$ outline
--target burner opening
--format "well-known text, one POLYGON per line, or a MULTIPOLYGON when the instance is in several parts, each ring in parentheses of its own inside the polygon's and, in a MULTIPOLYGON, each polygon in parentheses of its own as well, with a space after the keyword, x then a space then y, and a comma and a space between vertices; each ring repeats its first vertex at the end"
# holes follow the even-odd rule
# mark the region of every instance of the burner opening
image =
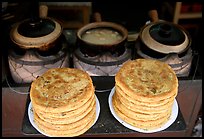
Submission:
POLYGON ((124 54, 125 50, 125 47, 119 47, 119 48, 111 50, 110 53, 113 55, 111 56, 117 57, 122 56, 120 55, 124 54))
POLYGON ((85 57, 89 57, 88 56, 92 57, 96 56, 101 52, 97 51, 94 51, 94 50, 82 47, 79 47, 79 49, 82 53, 82 55, 83 53, 85 57))
POLYGON ((45 57, 48 56, 55 55, 62 49, 62 45, 60 44, 58 44, 52 47, 46 51, 37 50, 37 53, 41 56, 45 57))
POLYGON ((157 52, 153 50, 152 50, 144 45, 143 43, 140 47, 140 50, 145 54, 153 58, 161 59, 162 58, 166 57, 166 54, 163 54, 159 52, 157 52))
POLYGON ((189 50, 187 50, 183 52, 177 55, 179 56, 177 57, 181 58, 187 55, 188 51, 189 50))
POLYGON ((19 46, 13 45, 12 49, 16 55, 22 56, 25 55, 26 51, 27 50, 17 47, 19 46))

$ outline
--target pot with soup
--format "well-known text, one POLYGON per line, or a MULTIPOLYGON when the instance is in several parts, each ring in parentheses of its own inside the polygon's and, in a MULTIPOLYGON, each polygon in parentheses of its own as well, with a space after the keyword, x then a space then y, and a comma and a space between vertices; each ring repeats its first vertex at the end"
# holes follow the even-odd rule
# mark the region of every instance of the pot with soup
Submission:
POLYGON ((95 23, 91 23, 84 26, 77 31, 77 45, 80 49, 82 53, 87 54, 90 56, 92 56, 102 52, 111 51, 109 52, 118 51, 125 49, 124 44, 125 44, 127 40, 128 32, 124 27, 118 24, 110 22, 93 22, 95 23))

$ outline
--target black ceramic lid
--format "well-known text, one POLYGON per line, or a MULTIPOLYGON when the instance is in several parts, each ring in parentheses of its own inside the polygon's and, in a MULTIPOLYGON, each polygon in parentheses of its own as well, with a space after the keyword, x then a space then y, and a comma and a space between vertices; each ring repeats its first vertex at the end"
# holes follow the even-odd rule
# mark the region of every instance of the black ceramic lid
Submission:
POLYGON ((140 37, 144 44, 151 49, 161 53, 167 54, 170 53, 180 53, 184 51, 190 44, 190 39, 188 34, 187 36, 187 33, 183 28, 178 25, 168 22, 164 21, 160 21, 158 22, 150 23, 143 27, 140 33, 140 37))
POLYGON ((23 36, 28 37, 42 37, 49 34, 54 31, 55 27, 55 23, 51 20, 47 19, 42 19, 35 21, 34 22, 31 18, 30 20, 27 20, 20 24, 18 28, 18 33, 23 36))
POLYGON ((20 47, 24 49, 36 48, 43 49, 49 47, 49 44, 53 43, 56 39, 58 39, 61 34, 63 30, 62 26, 55 20, 51 18, 46 18, 44 19, 40 19, 40 21, 29 19, 27 19, 21 22, 16 23, 12 29, 11 28, 10 36, 11 40, 20 47))
POLYGON ((177 27, 170 24, 164 23, 159 23, 161 24, 156 24, 150 27, 150 28, 149 32, 151 37, 158 42, 165 45, 174 46, 181 44, 185 41, 185 36, 183 32, 178 28, 177 27))

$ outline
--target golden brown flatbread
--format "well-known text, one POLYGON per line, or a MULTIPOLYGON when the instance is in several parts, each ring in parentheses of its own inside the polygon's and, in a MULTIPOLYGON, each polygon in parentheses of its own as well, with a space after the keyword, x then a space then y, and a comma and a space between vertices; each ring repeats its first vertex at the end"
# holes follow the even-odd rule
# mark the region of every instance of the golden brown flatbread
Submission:
POLYGON ((35 122, 36 122, 44 126, 54 130, 70 130, 81 126, 87 123, 93 119, 95 120, 96 118, 95 112, 96 110, 96 106, 95 104, 91 111, 87 114, 81 119, 77 121, 71 123, 63 124, 58 124, 50 123, 45 121, 41 118, 38 115, 34 110, 34 116, 35 122), (94 116, 95 114, 95 118, 94 116))
POLYGON ((165 124, 168 121, 172 111, 172 107, 178 91, 178 80, 176 75, 173 69, 167 64, 158 60, 146 59, 135 59, 137 60, 126 61, 116 74, 115 79, 115 92, 112 97, 112 103, 116 114, 123 120, 132 126, 146 130, 150 130, 158 128, 165 124))
POLYGON ((69 129, 69 126, 70 125, 60 125, 59 127, 63 129, 65 130, 58 129, 60 130, 56 130, 56 129, 52 127, 55 127, 55 125, 53 126, 49 126, 49 127, 44 124, 41 123, 37 120, 35 121, 39 129, 43 131, 45 133, 50 136, 57 137, 71 137, 78 136, 84 133, 89 130, 92 126, 95 120, 96 114, 97 113, 93 113, 93 115, 92 116, 88 116, 89 119, 85 121, 83 125, 83 121, 80 121, 80 126, 75 126, 75 123, 71 124, 71 127, 73 124, 73 128, 69 129), (68 129, 66 129, 67 127, 68 129))
POLYGON ((35 108, 36 113, 38 113, 38 115, 46 117, 49 117, 50 119, 61 118, 70 118, 75 116, 80 115, 85 112, 88 108, 93 107, 93 106, 95 102, 95 96, 92 96, 88 102, 84 104, 84 105, 77 109, 66 112, 54 113, 48 112, 44 112, 39 110, 35 108))
POLYGON ((123 91, 120 87, 116 85, 115 87, 115 91, 116 91, 118 96, 120 96, 120 97, 125 99, 132 103, 134 103, 136 105, 144 105, 153 107, 156 106, 154 107, 165 105, 171 101, 173 101, 175 99, 176 95, 176 93, 178 89, 175 89, 175 93, 172 97, 163 99, 164 100, 158 100, 160 101, 155 100, 151 102, 144 102, 141 100, 140 100, 136 97, 131 97, 131 95, 126 92, 123 91))
POLYGON ((161 119, 147 121, 141 120, 136 120, 131 118, 127 116, 116 107, 115 106, 114 104, 113 107, 118 116, 123 120, 129 124, 135 127, 140 128, 146 130, 151 130, 156 129, 162 127, 162 125, 163 125, 169 120, 170 116, 171 113, 167 113, 167 115, 166 116, 161 118, 161 119))
POLYGON ((128 108, 132 110, 132 111, 145 113, 147 114, 156 113, 160 113, 165 112, 172 106, 173 102, 174 99, 170 101, 169 100, 166 104, 158 106, 151 106, 147 104, 146 105, 136 104, 133 102, 132 102, 126 98, 121 96, 120 93, 116 92, 118 93, 114 94, 116 97, 118 101, 119 101, 128 108))
POLYGON ((137 60, 128 61, 125 63, 123 65, 119 70, 115 77, 115 81, 118 86, 123 90, 132 96, 144 102, 149 102, 163 100, 169 98, 174 95, 175 95, 175 91, 178 87, 178 80, 176 75, 172 68, 167 64, 158 60, 146 59, 135 59, 137 60))
POLYGON ((78 121, 84 117, 90 112, 93 110, 93 107, 96 107, 96 102, 94 99, 92 105, 89 106, 88 109, 86 109, 80 113, 79 114, 68 117, 62 118, 56 118, 58 117, 53 118, 47 117, 43 115, 37 114, 41 119, 49 123, 56 124, 68 124, 73 123, 77 121, 78 121))
POLYGON ((85 104, 94 93, 94 87, 91 79, 88 73, 78 69, 66 68, 54 68, 56 69, 51 69, 49 70, 32 82, 30 92, 30 96, 33 107, 35 107, 40 110, 44 112, 50 112, 54 113, 70 111, 78 108, 85 104))
MULTIPOLYGON (((166 110, 162 111, 158 112, 160 111, 155 111, 157 112, 153 111, 152 112, 150 111, 146 112, 145 110, 141 111, 143 110, 135 110, 134 108, 134 110, 130 107, 128 107, 117 98, 116 94, 114 94, 113 97, 113 101, 115 101, 114 103, 115 107, 116 107, 126 115, 129 117, 131 117, 133 119, 146 121, 151 120, 155 120, 161 118, 159 117, 163 117, 167 114, 165 113, 169 113, 171 110, 171 108, 167 108, 166 110)), ((172 107, 172 106, 173 105, 169 106, 172 107)))
POLYGON ((84 71, 78 69, 70 68, 56 68, 48 70, 42 75, 32 82, 30 92, 30 97, 33 109, 34 115, 34 121, 36 125, 39 129, 45 133, 50 136, 65 136, 69 137, 76 136, 80 135, 86 132, 93 124, 96 119, 96 102, 95 89, 93 85, 91 77, 84 71))

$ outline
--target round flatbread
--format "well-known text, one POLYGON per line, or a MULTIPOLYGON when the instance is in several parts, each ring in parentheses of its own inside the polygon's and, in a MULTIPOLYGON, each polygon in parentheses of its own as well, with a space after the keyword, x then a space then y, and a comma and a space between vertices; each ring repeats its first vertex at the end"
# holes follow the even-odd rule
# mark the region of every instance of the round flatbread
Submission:
POLYGON ((119 70, 115 77, 115 81, 118 86, 123 90, 132 96, 144 102, 149 102, 163 100, 171 97, 176 94, 175 89, 179 88, 178 87, 178 80, 176 75, 173 69, 167 64, 158 60, 146 59, 135 59, 137 60, 128 61, 125 63, 123 65, 119 70))
POLYGON ((36 113, 39 113, 37 114, 43 116, 47 118, 49 117, 50 119, 61 118, 67 118, 76 117, 77 115, 81 115, 83 113, 89 108, 93 106, 95 102, 95 96, 92 96, 88 102, 84 104, 84 105, 77 109, 71 111, 65 112, 56 113, 46 112, 41 111, 35 108, 36 113))
POLYGON ((135 102, 132 102, 126 98, 121 96, 120 93, 117 93, 113 95, 117 96, 116 97, 118 101, 119 101, 128 108, 132 110, 133 111, 140 112, 148 114, 153 113, 162 113, 167 111, 172 106, 174 99, 170 101, 169 100, 166 104, 158 106, 149 106, 148 104, 140 105, 142 104, 137 105, 139 104, 135 104, 135 102))
POLYGON ((117 115, 123 120, 129 124, 135 127, 140 128, 146 130, 150 130, 158 128, 165 124, 169 119, 171 114, 171 111, 170 113, 166 113, 166 116, 163 117, 156 120, 151 120, 147 121, 141 120, 136 120, 132 118, 131 118, 126 115, 116 107, 114 103, 116 101, 113 101, 113 107, 117 115))
POLYGON ((155 100, 151 102, 144 102, 139 99, 136 97, 131 97, 130 93, 129 95, 127 91, 126 93, 124 89, 124 92, 120 87, 116 85, 115 88, 115 90, 116 94, 122 98, 123 98, 136 105, 144 106, 155 107, 166 105, 167 103, 172 102, 175 98, 177 93, 176 93, 178 89, 175 88, 175 94, 172 96, 168 98, 162 99, 164 100, 158 100, 160 101, 155 100))
POLYGON ((73 123, 80 120, 81 119, 83 119, 89 112, 93 111, 94 107, 96 107, 96 102, 94 98, 92 105, 91 104, 89 108, 85 110, 81 113, 77 115, 72 116, 63 118, 53 118, 47 117, 43 115, 37 114, 41 119, 49 123, 56 124, 68 124, 73 123))
POLYGON ((134 110, 129 107, 126 107, 128 106, 123 104, 125 103, 122 103, 117 97, 115 93, 113 96, 113 100, 111 101, 115 101, 114 103, 115 107, 116 107, 126 115, 129 117, 131 117, 133 119, 147 121, 152 120, 156 120, 160 118, 161 117, 167 116, 166 115, 167 112, 168 114, 171 110, 171 107, 173 106, 171 106, 164 111, 158 112, 159 111, 155 112, 154 109, 151 113, 151 111, 146 112, 143 110, 144 111, 140 110, 142 111, 138 110, 139 111, 135 110, 134 110))
POLYGON ((89 118, 85 120, 85 123, 83 120, 81 121, 80 122, 72 123, 71 125, 58 125, 59 128, 60 126, 59 130, 56 130, 57 127, 55 125, 51 126, 47 126, 41 122, 39 122, 39 119, 35 121, 39 129, 43 131, 45 133, 50 136, 57 137, 71 137, 78 136, 84 133, 90 129, 94 122, 95 121, 96 113, 95 113, 92 111, 90 115, 86 116, 89 118), (76 126, 76 124, 77 123, 77 125, 80 125, 78 126, 76 126), (91 115, 92 114, 94 115, 91 115))
POLYGON ((81 126, 87 123, 91 120, 91 118, 95 119, 97 118, 93 117, 95 113, 96 109, 96 105, 95 104, 91 111, 87 114, 81 119, 77 121, 71 123, 63 124, 58 124, 50 123, 46 121, 39 117, 37 113, 34 110, 34 116, 35 122, 38 124, 36 125, 40 124, 48 128, 55 130, 68 130, 76 128, 81 126))
POLYGON ((176 75, 173 69, 167 64, 158 60, 148 59, 135 59, 137 60, 126 61, 116 74, 115 79, 115 92, 112 98, 112 102, 115 112, 122 120, 135 127, 140 128, 145 130, 149 130, 159 128, 163 125, 168 121, 172 111, 173 102, 177 95, 178 89, 178 80, 176 75))
POLYGON ((33 108, 34 117, 34 121, 37 127, 47 135, 56 137, 59 136, 65 136, 69 137, 78 136, 86 132, 93 124, 96 118, 96 108, 95 89, 93 85, 91 77, 84 71, 79 69, 69 68, 55 68, 48 70, 42 75, 32 82, 30 92, 30 97, 33 108))
POLYGON ((94 94, 94 87, 92 81, 90 77, 87 73, 83 71, 78 69, 66 68, 57 68, 53 69, 50 69, 41 76, 32 82, 30 92, 30 98, 32 103, 35 108, 40 110, 44 112, 53 112, 51 113, 65 112, 73 110, 78 108, 85 104, 94 94))

